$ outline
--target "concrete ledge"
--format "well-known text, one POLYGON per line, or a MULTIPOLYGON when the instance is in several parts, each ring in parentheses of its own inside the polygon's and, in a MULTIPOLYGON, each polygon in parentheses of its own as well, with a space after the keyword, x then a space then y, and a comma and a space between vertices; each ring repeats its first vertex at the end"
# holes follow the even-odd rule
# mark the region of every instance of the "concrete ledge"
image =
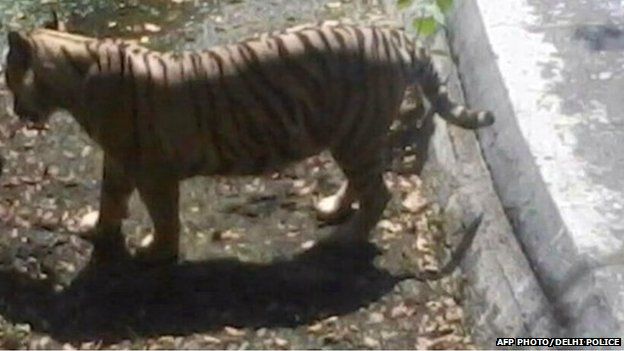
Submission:
MULTIPOLYGON (((587 32, 588 24, 616 22, 616 15, 606 2, 527 0, 460 0, 449 22, 452 48, 458 58, 458 67, 469 105, 492 110, 498 119, 495 125, 479 132, 480 142, 498 194, 526 254, 563 327, 562 336, 624 336, 624 258, 622 254, 624 236, 624 154, 624 131, 621 127, 624 99, 609 94, 609 88, 621 91, 622 81, 616 82, 622 67, 622 47, 601 45, 600 31, 587 32), (583 43, 584 38, 590 41, 589 46, 583 43)), ((622 32, 611 30, 603 33, 611 41, 622 32)))
MULTIPOLYGON (((491 181, 491 176, 483 159, 479 145, 474 133, 447 124, 436 118, 436 128, 430 144, 430 156, 423 172, 423 179, 429 190, 430 195, 436 197, 438 202, 443 205, 445 214, 448 218, 447 223, 456 224, 478 213, 484 213, 484 219, 470 252, 462 264, 463 271, 467 279, 465 307, 468 312, 473 336, 478 344, 491 348, 495 346, 496 337, 519 337, 523 336, 546 337, 558 334, 559 327, 553 316, 553 311, 513 233, 491 181)), ((463 102, 463 96, 455 67, 449 59, 437 58, 436 64, 443 77, 449 76, 449 87, 452 99, 463 102)), ((447 40, 440 35, 434 44, 434 48, 448 52, 447 40)))

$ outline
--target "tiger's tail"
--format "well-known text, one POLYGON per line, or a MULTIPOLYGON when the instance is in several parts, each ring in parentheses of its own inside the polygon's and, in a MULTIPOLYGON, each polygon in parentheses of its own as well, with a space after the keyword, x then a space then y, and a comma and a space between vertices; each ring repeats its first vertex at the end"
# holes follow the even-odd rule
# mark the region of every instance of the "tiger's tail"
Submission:
POLYGON ((418 84, 422 90, 423 93, 431 105, 432 109, 431 113, 436 112, 444 119, 448 122, 466 129, 476 129, 487 126, 492 125, 495 120, 494 115, 489 111, 474 111, 467 108, 461 104, 454 102, 449 98, 447 88, 440 80, 430 55, 423 48, 415 48, 412 54, 413 83, 418 84))

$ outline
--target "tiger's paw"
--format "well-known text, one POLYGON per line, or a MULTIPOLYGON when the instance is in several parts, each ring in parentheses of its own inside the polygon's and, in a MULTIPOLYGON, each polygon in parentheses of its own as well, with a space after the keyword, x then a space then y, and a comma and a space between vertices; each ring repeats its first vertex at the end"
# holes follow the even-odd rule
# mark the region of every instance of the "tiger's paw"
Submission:
POLYGON ((337 246, 345 246, 343 247, 357 246, 369 242, 369 233, 365 232, 362 228, 359 228, 356 224, 350 221, 340 225, 334 229, 332 231, 329 235, 322 240, 325 244, 337 246))
POLYGON ((354 209, 352 208, 350 203, 348 205, 342 205, 340 195, 336 194, 323 198, 316 202, 314 206, 316 213, 316 219, 327 225, 333 225, 342 223, 352 216, 354 209))
POLYGON ((178 251, 168 247, 160 247, 155 245, 151 245, 151 246, 137 250, 132 259, 137 263, 141 265, 153 266, 170 265, 175 265, 178 261, 178 251))
POLYGON ((96 263, 100 264, 104 264, 120 260, 129 258, 129 255, 126 249, 125 241, 121 233, 106 233, 99 232, 87 239, 92 243, 93 247, 92 256, 96 263))

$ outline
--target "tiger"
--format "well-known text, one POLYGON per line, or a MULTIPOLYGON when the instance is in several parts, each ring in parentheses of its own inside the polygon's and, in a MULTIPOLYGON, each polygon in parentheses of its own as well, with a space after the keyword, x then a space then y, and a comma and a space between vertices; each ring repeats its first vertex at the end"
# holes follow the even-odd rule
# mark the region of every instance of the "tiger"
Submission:
POLYGON ((135 189, 146 206, 154 228, 154 238, 150 245, 136 252, 133 259, 150 264, 178 262, 180 224, 178 203, 180 181, 195 176, 230 176, 259 175, 277 171, 293 163, 328 150, 347 179, 325 207, 317 207, 320 220, 338 223, 330 238, 339 243, 367 242, 391 196, 382 178, 386 162, 383 151, 388 142, 390 124, 396 120, 406 89, 416 87, 428 101, 432 111, 450 123, 468 129, 476 129, 494 124, 494 115, 488 111, 474 111, 451 100, 433 65, 430 53, 400 29, 356 25, 333 21, 322 21, 198 51, 155 51, 134 42, 117 38, 95 38, 54 28, 36 28, 28 32, 12 31, 8 33, 9 50, 5 72, 6 84, 13 96, 13 111, 24 122, 43 123, 58 110, 67 111, 104 152, 99 214, 92 240, 96 259, 107 260, 126 248, 120 223, 127 217, 129 197, 135 189))

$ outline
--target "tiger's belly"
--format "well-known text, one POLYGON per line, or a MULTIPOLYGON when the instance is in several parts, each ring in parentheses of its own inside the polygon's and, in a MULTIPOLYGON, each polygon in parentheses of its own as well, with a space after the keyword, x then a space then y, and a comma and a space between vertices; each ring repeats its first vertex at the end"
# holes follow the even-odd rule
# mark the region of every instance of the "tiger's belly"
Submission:
POLYGON ((321 152, 329 146, 303 138, 290 137, 290 140, 275 140, 267 137, 265 144, 251 144, 247 136, 240 135, 237 139, 203 140, 197 136, 190 135, 186 138, 182 138, 174 144, 170 144, 170 152, 161 151, 160 155, 170 154, 175 156, 163 161, 170 165, 175 165, 181 178, 186 178, 201 175, 239 176, 254 175, 264 175, 278 171, 291 164, 317 154, 321 152))

